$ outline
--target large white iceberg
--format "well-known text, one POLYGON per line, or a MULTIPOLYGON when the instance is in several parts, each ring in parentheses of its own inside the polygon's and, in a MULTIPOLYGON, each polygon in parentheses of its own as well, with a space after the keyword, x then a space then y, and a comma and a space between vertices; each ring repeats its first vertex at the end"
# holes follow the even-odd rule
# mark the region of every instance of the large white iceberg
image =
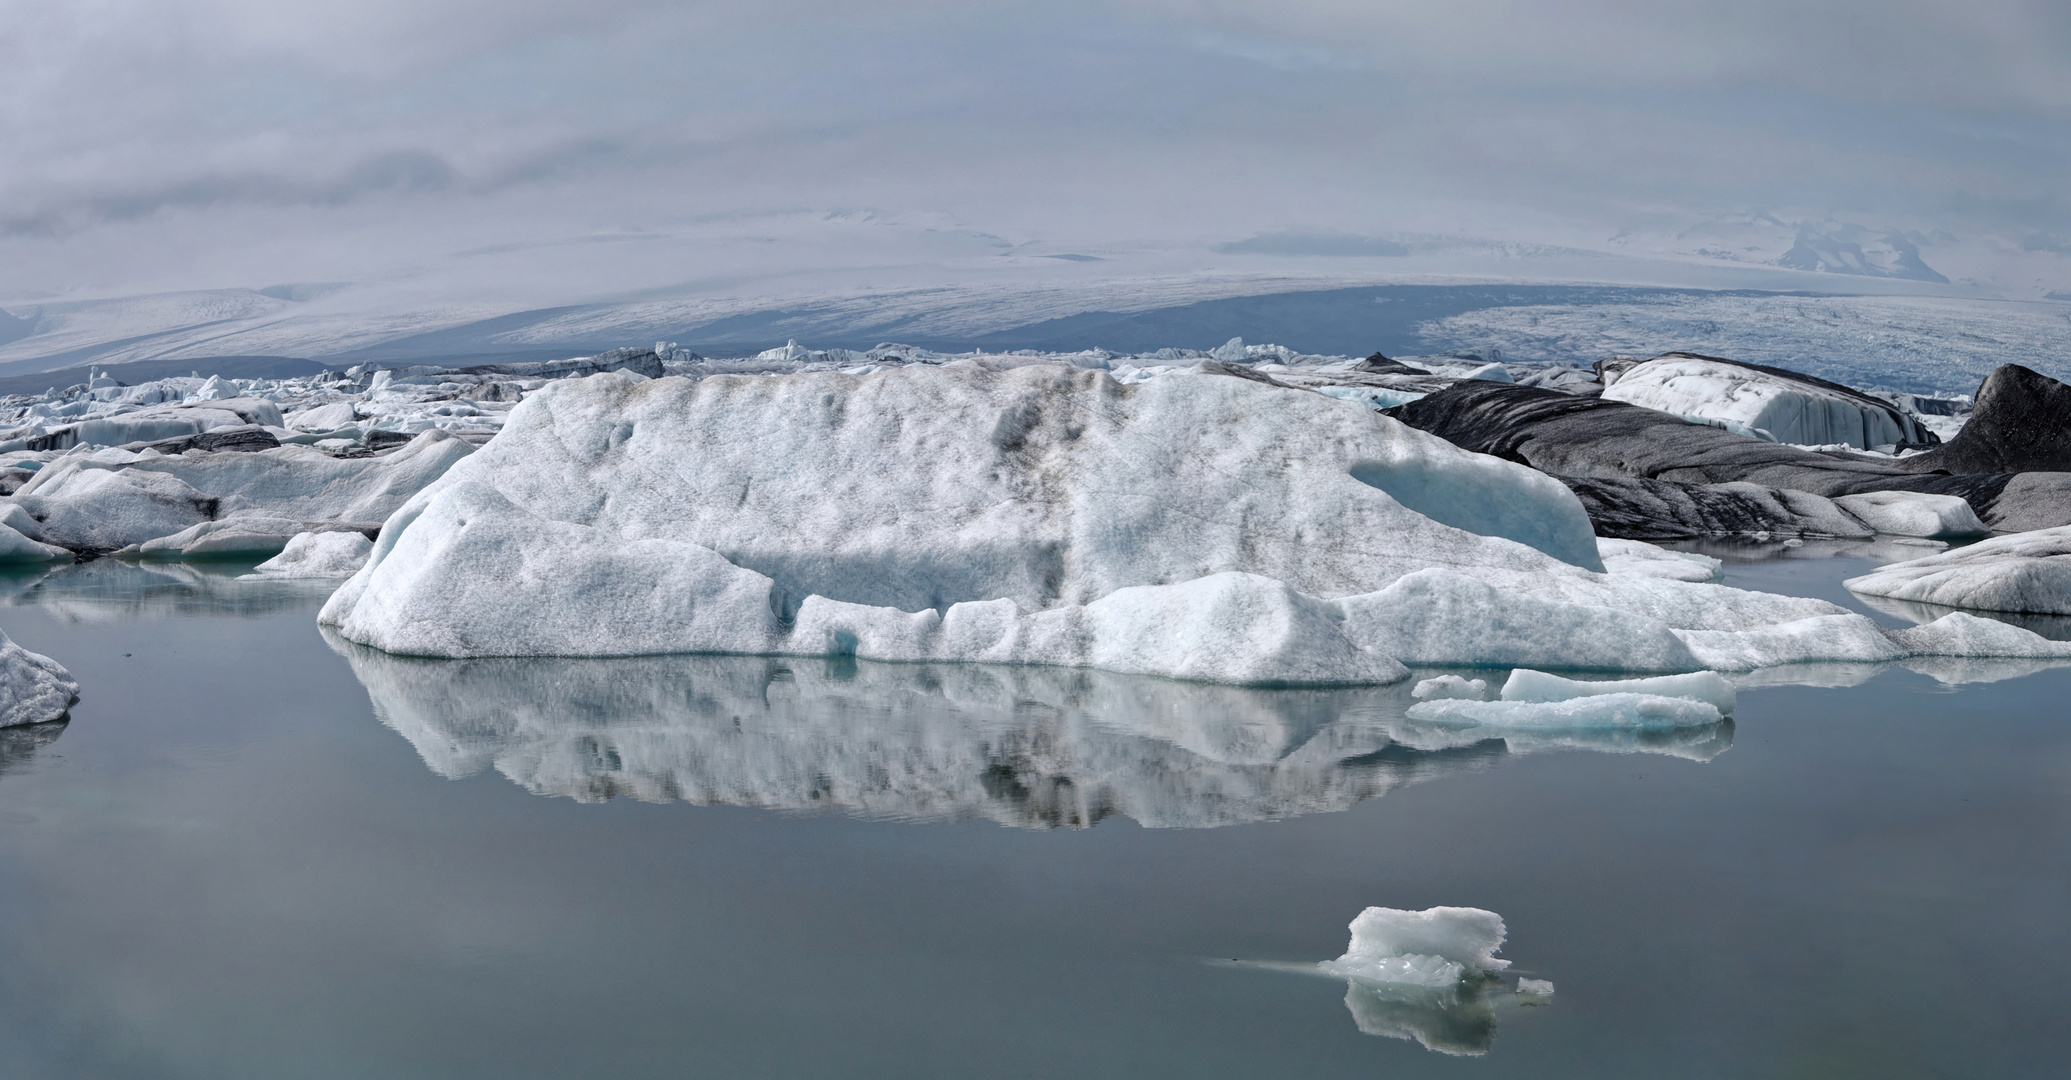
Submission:
POLYGON ((372 547, 371 541, 357 530, 301 532, 288 539, 280 553, 254 567, 255 577, 266 578, 305 577, 348 577, 363 566, 372 547))
POLYGON ((48 657, 25 649, 0 632, 0 728, 50 722, 62 718, 78 697, 78 684, 64 667, 48 657))
POLYGON ((546 385, 517 406, 496 438, 407 502, 387 522, 366 566, 331 598, 320 618, 347 639, 392 652, 446 657, 721 652, 1056 664, 1222 682, 1303 684, 1397 680, 1414 664, 1676 672, 1908 655, 1869 620, 1821 601, 1604 572, 1586 515, 1564 484, 1522 466, 1465 451, 1353 404, 1212 366, 1124 386, 1101 371, 1042 364, 995 370, 967 362, 937 367, 689 379, 607 374, 546 385))

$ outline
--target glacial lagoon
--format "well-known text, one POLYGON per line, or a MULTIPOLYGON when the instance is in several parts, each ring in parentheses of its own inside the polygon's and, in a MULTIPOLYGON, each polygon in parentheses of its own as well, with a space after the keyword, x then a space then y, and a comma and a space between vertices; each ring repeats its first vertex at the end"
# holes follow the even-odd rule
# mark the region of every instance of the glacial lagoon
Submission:
MULTIPOLYGON (((1750 679, 1729 722, 1656 736, 1507 736, 1409 722, 1409 685, 1351 690, 1244 690, 1058 669, 728 657, 569 661, 429 661, 390 657, 323 635, 314 618, 330 583, 236 581, 242 566, 143 566, 106 560, 0 578, 0 627, 28 649, 63 658, 84 689, 67 725, 8 730, 0 747, 0 966, 0 1058, 20 1077, 1345 1076, 2052 1076, 2071 1052, 2063 1017, 2071 873, 2071 727, 2063 719, 2071 669, 1953 661, 1801 671, 1750 679), (1344 950, 1348 920, 1365 907, 1479 906, 1504 915, 1512 970, 1473 994, 1386 993, 1303 970, 1344 950), (1550 999, 1513 993, 1519 976, 1556 984, 1550 999)), ((1837 584, 1877 560, 1845 550, 1768 549, 1725 556, 1727 584, 1831 598, 1897 625, 1908 613, 1866 607, 1837 584)))

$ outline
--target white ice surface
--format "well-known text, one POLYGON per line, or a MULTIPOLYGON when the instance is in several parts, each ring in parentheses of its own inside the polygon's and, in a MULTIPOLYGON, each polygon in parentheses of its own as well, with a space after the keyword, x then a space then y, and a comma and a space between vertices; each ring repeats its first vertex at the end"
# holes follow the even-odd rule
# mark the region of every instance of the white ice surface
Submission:
POLYGON ((1514 669, 1499 692, 1502 701, 1551 703, 1607 694, 1634 694, 1682 698, 1706 702, 1723 715, 1730 715, 1736 706, 1735 688, 1731 682, 1715 672, 1706 671, 1638 679, 1602 681, 1579 681, 1525 668, 1514 669))
POLYGON ((1781 378, 1740 366, 1703 359, 1668 356, 1633 367, 1602 393, 1604 398, 1719 424, 1727 429, 1787 444, 1843 444, 1862 449, 1921 439, 1917 424, 1908 430, 1887 411, 1817 385, 1781 378))
POLYGON ((2050 659, 2071 657, 2071 643, 2046 639, 2017 626, 1956 611, 1921 626, 1894 631, 1891 636, 1903 647, 1911 649, 1916 655, 1955 658, 2050 659))
POLYGON ((1988 536, 1992 529, 1979 519, 1966 501, 1956 496, 1918 492, 1888 491, 1837 496, 1833 501, 1880 533, 1899 536, 1930 538, 1988 536))
POLYGON ((59 720, 78 697, 78 684, 65 668, 49 657, 28 651, 0 633, 0 728, 59 720))
POLYGON ((501 435, 410 501, 388 521, 366 567, 334 595, 321 617, 350 640, 400 653, 451 656, 728 652, 1075 665, 1213 681, 1306 684, 1400 679, 1404 664, 1664 672, 1909 656, 1870 621, 1827 603, 1642 576, 1591 573, 1598 547, 1578 504, 1558 481, 1509 463, 1461 451, 1346 401, 1204 369, 1122 385, 1096 369, 957 365, 651 381, 613 374, 549 384, 515 409, 501 435))
POLYGON ((1646 576, 1692 582, 1711 582, 1719 577, 1723 565, 1722 560, 1696 553, 1668 550, 1643 541, 1600 537, 1597 541, 1599 552, 1608 573, 1646 576))
POLYGON ((1318 968, 1328 974, 1363 981, 1433 987, 1452 987, 1468 977, 1504 970, 1511 962, 1494 956, 1508 935, 1502 918, 1494 912, 1466 907, 1435 907, 1419 911, 1370 906, 1350 923, 1351 939, 1347 951, 1336 960, 1323 962, 1318 968))
POLYGON ((0 564, 46 563, 56 561, 70 561, 73 557, 72 553, 66 549, 38 542, 4 522, 0 522, 0 564))
POLYGON ((320 532, 301 532, 290 538, 279 553, 256 567, 256 575, 272 577, 349 577, 363 565, 372 549, 372 541, 355 530, 320 532))
POLYGON ((1445 675, 1419 681, 1412 691, 1412 697, 1418 701, 1452 699, 1481 700, 1486 696, 1487 682, 1480 679, 1468 680, 1463 677, 1454 675, 1445 675))
POLYGON ((1890 564, 1843 583, 1857 593, 1952 607, 2047 614, 2071 614, 2071 526, 1999 536, 1922 558, 1890 564))
POLYGON ((165 538, 199 526, 221 526, 235 519, 266 519, 250 532, 272 529, 279 542, 253 547, 249 554, 276 554, 288 537, 314 523, 371 523, 381 521, 474 449, 470 444, 440 431, 429 431, 389 454, 373 458, 337 458, 311 447, 291 445, 260 451, 166 455, 109 448, 93 451, 80 447, 44 465, 10 500, 40 521, 41 539, 70 548, 112 551, 165 538))
POLYGON ((1520 994, 1550 996, 1555 993, 1555 987, 1551 981, 1528 978, 1520 978, 1517 983, 1516 992, 1520 994))

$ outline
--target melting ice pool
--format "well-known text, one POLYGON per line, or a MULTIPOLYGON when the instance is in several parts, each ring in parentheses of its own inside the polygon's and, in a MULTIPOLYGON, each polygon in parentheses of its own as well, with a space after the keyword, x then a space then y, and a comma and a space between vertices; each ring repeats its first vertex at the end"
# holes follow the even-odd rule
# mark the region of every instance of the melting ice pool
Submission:
MULTIPOLYGON (((69 727, 0 738, 0 1059, 10 1077, 1280 1076, 2057 1075, 2071 1048, 2065 1025, 2071 845, 2071 669, 1955 687, 1906 669, 1828 674, 1854 686, 1746 688, 1730 725, 1629 739, 1453 741, 1403 720, 1409 691, 1247 692, 1057 671, 704 658, 546 663, 409 661, 330 646, 313 624, 325 588, 100 563, 0 582, 0 630, 71 668, 84 693, 69 727), (1339 955, 1349 918, 1371 905, 1484 907, 1507 921, 1507 976, 1558 984, 1542 1002, 1503 989, 1483 1013, 1456 994, 1377 991, 1270 969, 1339 955)), ((1806 561, 1728 566, 1733 584, 1825 590, 1855 568, 1806 561)))

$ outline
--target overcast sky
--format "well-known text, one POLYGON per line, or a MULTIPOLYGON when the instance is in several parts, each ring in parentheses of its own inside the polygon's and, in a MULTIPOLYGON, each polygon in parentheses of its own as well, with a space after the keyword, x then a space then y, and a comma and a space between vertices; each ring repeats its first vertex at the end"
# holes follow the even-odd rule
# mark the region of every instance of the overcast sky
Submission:
POLYGON ((1432 234, 1589 245, 1627 231, 1672 232, 1708 215, 1750 211, 2021 239, 2071 235, 2071 4, 2013 0, 1737 3, 1252 0, 999 4, 785 0, 705 5, 612 0, 373 0, 318 4, 276 0, 0 0, 0 297, 42 297, 435 275, 443 287, 572 299, 727 276, 731 268, 937 264, 989 251, 1183 251, 1282 232, 1388 238, 1432 234))

